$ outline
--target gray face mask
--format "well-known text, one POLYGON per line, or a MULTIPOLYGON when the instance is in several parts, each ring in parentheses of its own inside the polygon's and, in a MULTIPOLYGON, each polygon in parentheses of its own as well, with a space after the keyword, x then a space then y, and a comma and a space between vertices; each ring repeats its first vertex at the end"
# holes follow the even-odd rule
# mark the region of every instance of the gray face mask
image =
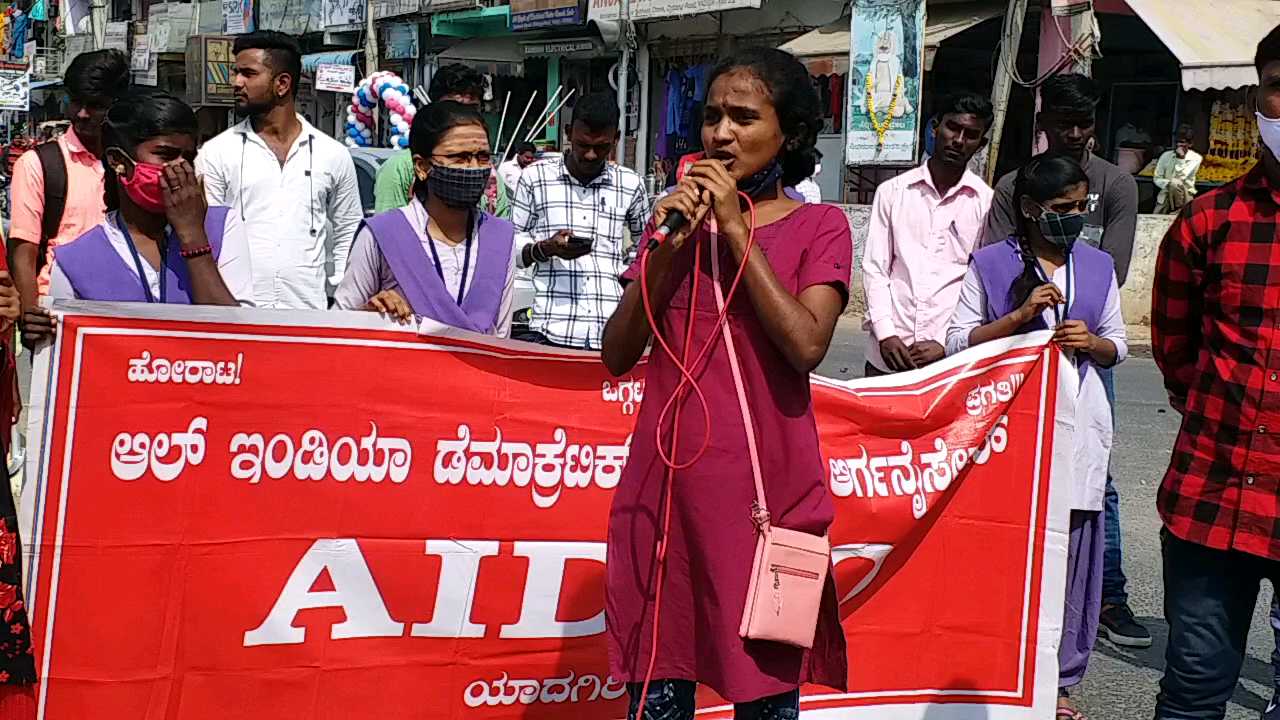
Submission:
POLYGON ((433 164, 427 182, 429 193, 439 198, 445 205, 455 208, 469 208, 478 204, 485 191, 492 170, 487 166, 472 168, 442 166, 433 164))
POLYGON ((1063 249, 1065 253, 1070 253, 1073 246, 1080 235, 1086 222, 1086 213, 1057 213, 1044 208, 1041 216, 1037 221, 1038 227, 1045 240, 1063 249))

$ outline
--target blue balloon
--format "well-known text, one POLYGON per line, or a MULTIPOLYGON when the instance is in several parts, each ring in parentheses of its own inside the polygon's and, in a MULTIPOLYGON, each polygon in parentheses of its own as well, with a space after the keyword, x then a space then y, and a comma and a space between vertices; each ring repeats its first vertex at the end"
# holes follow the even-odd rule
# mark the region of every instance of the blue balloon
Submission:
POLYGON ((398 145, 402 148, 407 148, 409 145, 409 138, 405 136, 400 136, 398 139, 398 145))

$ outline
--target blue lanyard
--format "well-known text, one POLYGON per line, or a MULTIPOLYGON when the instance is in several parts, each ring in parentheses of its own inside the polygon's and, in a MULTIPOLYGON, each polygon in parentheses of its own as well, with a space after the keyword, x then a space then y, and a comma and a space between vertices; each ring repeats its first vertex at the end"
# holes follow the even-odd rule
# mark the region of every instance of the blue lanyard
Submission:
MULTIPOLYGON (((465 245, 464 259, 456 301, 458 306, 462 306, 465 294, 472 242, 472 218, 469 213, 465 245)), ((436 270, 442 282, 447 286, 441 262, 434 239, 429 232, 429 219, 424 231, 429 241, 429 245, 436 270)))
MULTIPOLYGON (((1066 259, 1065 267, 1067 276, 1066 279, 1065 306, 1068 313, 1071 306, 1074 284, 1074 276, 1072 260, 1072 255, 1068 253, 1066 259)), ((1041 265, 1038 258, 1035 258, 1035 266, 1037 273, 1044 283, 1052 283, 1052 279, 1046 275, 1041 265)), ((1061 325, 1064 320, 1062 306, 1055 305, 1054 310, 1056 325, 1061 325)))
MULTIPOLYGON (((148 303, 157 303, 156 298, 153 294, 146 276, 143 263, 128 228, 117 212, 115 218, 116 224, 123 236, 130 251, 140 283, 148 303)), ((170 239, 166 229, 166 241, 159 246, 161 262, 158 272, 159 278, 159 302, 163 304, 166 300, 166 284, 167 266, 165 262, 170 239)))

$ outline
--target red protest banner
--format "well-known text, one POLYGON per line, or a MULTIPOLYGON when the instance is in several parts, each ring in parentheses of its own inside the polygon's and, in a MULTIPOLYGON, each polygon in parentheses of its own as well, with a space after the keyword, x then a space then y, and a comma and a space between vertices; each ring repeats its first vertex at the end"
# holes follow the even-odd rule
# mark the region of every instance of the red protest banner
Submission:
MULTIPOLYGON (((429 336, 324 314, 303 315, 302 325, 273 325, 275 313, 201 310, 196 321, 166 308, 127 318, 120 309, 96 305, 101 314, 65 313, 57 343, 42 359, 36 378, 48 378, 31 437, 40 439, 24 497, 31 551, 26 597, 33 613, 41 718, 564 718, 622 717, 626 690, 608 675, 604 643, 603 567, 609 502, 626 459, 633 416, 643 398, 643 377, 610 378, 594 357, 505 342, 429 336)), ((805 688, 805 717, 946 718, 981 705, 987 719, 1044 717, 1054 703, 1065 556, 1066 491, 1054 453, 1070 446, 1070 425, 1057 399, 1075 381, 1042 336, 989 344, 925 370, 891 378, 845 384, 814 378, 814 396, 837 516, 831 535, 851 670, 849 694, 805 688)), ((731 711, 709 694, 699 698, 709 717, 730 717, 731 711)))

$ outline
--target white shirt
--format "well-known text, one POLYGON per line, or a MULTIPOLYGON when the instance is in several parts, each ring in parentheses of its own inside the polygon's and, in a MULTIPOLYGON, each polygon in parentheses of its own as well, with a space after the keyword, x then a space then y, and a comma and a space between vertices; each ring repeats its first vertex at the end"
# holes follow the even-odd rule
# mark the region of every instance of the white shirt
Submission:
POLYGON ((514 193, 518 186, 519 181, 523 169, 515 157, 502 163, 498 166, 497 171, 501 177, 509 194, 514 193))
MULTIPOLYGON (((1071 510, 1102 511, 1113 436, 1111 409, 1096 362, 1091 364, 1079 387, 1075 408, 1075 445, 1073 456, 1075 469, 1071 491, 1071 510)), ((987 296, 976 267, 970 263, 946 340, 946 353, 951 355, 968 348, 971 331, 987 322, 987 296)), ((1098 337, 1110 340, 1116 345, 1116 364, 1127 358, 1127 335, 1120 307, 1118 284, 1114 272, 1103 308, 1099 328, 1089 328, 1098 337)), ((1052 282, 1061 289, 1068 287, 1066 265, 1054 271, 1052 282)), ((1058 323, 1053 308, 1048 308, 1041 315, 1050 329, 1058 323)))
POLYGON ((1178 181, 1186 188, 1188 197, 1194 196, 1196 191, 1195 179, 1204 158, 1193 150, 1189 149, 1184 157, 1179 158, 1175 151, 1171 150, 1164 153, 1158 161, 1153 180, 1159 191, 1157 199, 1158 204, 1164 203, 1168 192, 1168 186, 1171 181, 1178 181))
POLYGON ((821 171, 821 165, 817 164, 812 175, 798 183, 795 186, 796 191, 800 193, 806 204, 820 204, 822 201, 821 190, 816 180, 821 171))
POLYGON ((208 204, 228 206, 245 221, 253 264, 253 298, 258 307, 323 309, 343 275, 352 238, 363 216, 353 162, 347 148, 315 128, 299 115, 301 131, 291 146, 283 166, 265 141, 252 128, 248 118, 209 141, 201 149, 194 166, 204 179, 208 204))
MULTIPOLYGON (((383 290, 398 289, 399 284, 368 228, 364 227, 357 233, 344 277, 335 294, 336 307, 343 310, 363 310, 372 297, 383 290)), ((471 287, 477 268, 480 242, 472 241, 469 263, 464 263, 467 243, 452 245, 444 242, 435 242, 445 286, 450 295, 456 297, 462 278, 462 268, 467 264, 466 286, 471 287)), ((517 253, 513 251, 511 264, 507 273, 494 333, 497 337, 508 338, 512 322, 512 307, 517 253)), ((430 259, 432 239, 425 232, 428 220, 427 212, 419 200, 415 197, 408 206, 396 210, 405 214, 430 259)))
MULTIPOLYGON (((237 213, 227 212, 224 233, 217 260, 218 269, 226 287, 242 306, 252 306, 252 280, 248 241, 244 226, 237 213)), ((129 269, 137 269, 127 242, 116 223, 116 213, 112 211, 101 225, 113 248, 129 269)), ((58 299, 84 299, 77 296, 69 279, 55 261, 51 266, 49 296, 58 299)), ((142 263, 144 275, 153 297, 160 298, 159 271, 143 258, 142 263)))

